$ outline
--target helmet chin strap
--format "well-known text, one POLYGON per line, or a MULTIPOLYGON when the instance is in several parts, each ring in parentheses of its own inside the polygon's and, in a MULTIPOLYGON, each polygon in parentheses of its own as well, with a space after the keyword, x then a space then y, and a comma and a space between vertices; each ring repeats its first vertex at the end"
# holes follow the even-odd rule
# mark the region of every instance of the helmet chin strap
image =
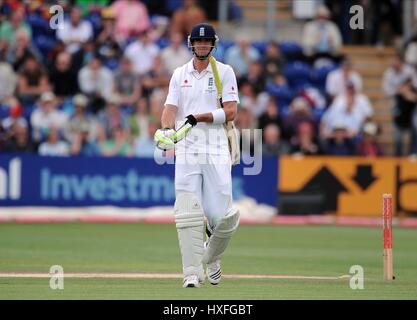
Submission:
POLYGON ((212 46, 208 54, 204 55, 198 55, 195 51, 194 46, 191 46, 193 54, 194 54, 197 59, 202 61, 208 59, 208 58, 210 55, 214 48, 214 46, 212 46))

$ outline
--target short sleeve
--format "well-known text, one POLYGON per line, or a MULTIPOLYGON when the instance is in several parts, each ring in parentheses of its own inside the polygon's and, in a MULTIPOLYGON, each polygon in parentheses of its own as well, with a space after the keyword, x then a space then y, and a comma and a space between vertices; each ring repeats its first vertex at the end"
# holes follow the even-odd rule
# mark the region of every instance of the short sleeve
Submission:
POLYGON ((179 88, 177 79, 178 75, 178 73, 174 71, 169 84, 169 88, 167 97, 165 103, 165 105, 170 104, 178 107, 179 103, 179 88))
POLYGON ((235 74, 233 70, 230 66, 227 66, 225 74, 223 80, 222 84, 223 86, 222 96, 222 100, 223 102, 232 101, 236 101, 237 103, 241 102, 239 100, 237 82, 235 74))

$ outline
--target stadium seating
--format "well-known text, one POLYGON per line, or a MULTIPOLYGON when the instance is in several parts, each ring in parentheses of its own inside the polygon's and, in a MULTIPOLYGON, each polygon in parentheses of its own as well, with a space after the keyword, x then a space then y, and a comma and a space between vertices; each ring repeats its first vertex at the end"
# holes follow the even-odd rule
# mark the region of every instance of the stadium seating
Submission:
POLYGON ((284 69, 284 74, 291 88, 297 90, 302 89, 305 85, 310 83, 312 68, 309 64, 299 61, 293 62, 288 62, 284 69))
POLYGON ((261 56, 264 56, 266 51, 266 46, 267 48, 268 42, 266 41, 253 41, 252 44, 252 46, 258 50, 261 56))
POLYGON ((329 73, 334 70, 338 68, 338 64, 334 64, 332 65, 328 65, 315 69, 312 70, 311 77, 311 81, 314 86, 324 93, 325 91, 326 80, 329 73))
POLYGON ((281 52, 286 59, 287 61, 291 61, 298 60, 302 57, 303 53, 302 47, 299 43, 292 41, 283 41, 279 43, 279 48, 281 52))

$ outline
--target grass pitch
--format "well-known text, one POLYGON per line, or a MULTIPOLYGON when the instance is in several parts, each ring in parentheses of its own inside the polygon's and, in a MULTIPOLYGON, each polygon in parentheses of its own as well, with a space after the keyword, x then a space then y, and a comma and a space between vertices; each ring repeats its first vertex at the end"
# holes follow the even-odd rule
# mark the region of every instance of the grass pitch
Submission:
POLYGON ((224 275, 266 275, 291 276, 277 279, 259 278, 248 279, 224 278, 218 286, 213 286, 206 282, 200 289, 182 289, 182 279, 171 275, 181 273, 181 262, 175 225, 127 224, 0 224, 0 275, 0 299, 233 299, 417 299, 417 230, 396 228, 393 233, 394 271, 396 281, 383 281, 382 258, 382 232, 381 228, 326 226, 257 226, 240 225, 223 259, 222 267, 224 275), (12 278, 4 273, 39 273, 48 274, 51 265, 61 265, 66 273, 123 273, 161 273, 162 278, 83 278, 65 277, 63 290, 52 290, 49 286, 49 278, 12 278), (293 276, 324 277, 336 278, 342 275, 349 275, 351 265, 361 265, 364 270, 364 290, 352 290, 349 285, 351 279, 299 279, 293 276), (163 278, 168 273, 171 277, 163 278))

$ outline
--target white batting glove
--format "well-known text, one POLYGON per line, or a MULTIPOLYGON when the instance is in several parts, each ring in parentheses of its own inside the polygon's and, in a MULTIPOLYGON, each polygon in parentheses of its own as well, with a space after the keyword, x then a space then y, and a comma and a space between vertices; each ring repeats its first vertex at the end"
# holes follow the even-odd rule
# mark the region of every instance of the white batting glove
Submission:
POLYGON ((154 139, 157 148, 162 150, 164 151, 169 150, 174 148, 175 144, 172 138, 176 132, 174 129, 166 128, 162 129, 158 129, 155 133, 154 135, 154 139))

